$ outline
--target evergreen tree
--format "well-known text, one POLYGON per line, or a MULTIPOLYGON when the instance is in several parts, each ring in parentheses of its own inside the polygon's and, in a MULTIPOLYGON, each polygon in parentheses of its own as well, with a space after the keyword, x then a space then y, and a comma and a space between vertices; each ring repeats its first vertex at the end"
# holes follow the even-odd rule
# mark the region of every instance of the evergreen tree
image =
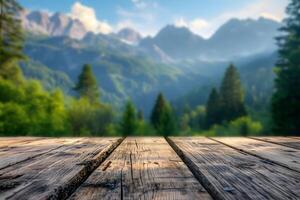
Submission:
POLYGON ((279 52, 279 58, 276 69, 277 77, 275 83, 275 92, 272 99, 272 116, 274 124, 274 132, 281 134, 296 135, 300 135, 300 88, 299 90, 300 82, 300 13, 300 0, 291 0, 291 1, 287 9, 288 16, 285 20, 285 24, 283 28, 282 27, 283 36, 278 38, 279 52))
POLYGON ((11 80, 15 82, 15 83, 19 83, 23 81, 22 73, 18 65, 20 60, 24 59, 24 56, 22 52, 23 48, 23 37, 21 25, 20 20, 17 18, 22 9, 16 0, 0 0, 0 77, 7 80, 11 80))
POLYGON ((75 88, 75 90, 79 93, 80 97, 83 97, 89 99, 90 102, 95 103, 99 101, 99 91, 96 79, 94 75, 93 74, 91 66, 86 64, 83 67, 82 73, 79 75, 79 79, 77 84, 75 88))
POLYGON ((131 101, 128 101, 125 107, 125 108, 122 119, 121 125, 121 129, 122 135, 126 136, 130 135, 134 135, 136 133, 137 127, 137 122, 136 111, 134 106, 131 101))
POLYGON ((223 79, 220 90, 221 108, 220 110, 221 114, 221 120, 224 121, 230 121, 240 117, 243 116, 247 115, 244 103, 244 95, 240 80, 239 74, 236 68, 232 63, 227 69, 225 73, 224 79, 223 79))
POLYGON ((151 118, 151 122, 153 126, 159 134, 166 136, 171 135, 169 134, 174 134, 175 130, 175 122, 173 116, 173 112, 171 107, 167 101, 165 99, 162 93, 160 93, 157 98, 156 102, 152 111, 151 118))
POLYGON ((221 120, 220 114, 221 116, 220 109, 220 98, 218 93, 216 89, 214 88, 213 88, 209 96, 209 98, 207 102, 206 109, 206 125, 208 128, 215 124, 217 124, 221 122, 220 118, 221 120))
POLYGON ((161 124, 161 118, 162 114, 164 111, 165 105, 166 103, 162 93, 160 93, 157 98, 156 102, 152 111, 151 118, 151 122, 154 128, 157 129, 158 129, 161 124))
POLYGON ((142 110, 139 110, 137 116, 138 120, 143 121, 144 121, 144 114, 142 110))

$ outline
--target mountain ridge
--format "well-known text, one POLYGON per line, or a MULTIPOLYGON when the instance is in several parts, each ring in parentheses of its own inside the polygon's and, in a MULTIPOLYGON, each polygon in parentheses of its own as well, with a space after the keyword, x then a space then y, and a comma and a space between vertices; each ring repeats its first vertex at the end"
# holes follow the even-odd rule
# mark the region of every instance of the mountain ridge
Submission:
POLYGON ((200 36, 193 33, 188 29, 183 27, 177 27, 174 25, 166 25, 158 34, 153 37, 144 38, 140 43, 140 47, 151 55, 153 51, 153 47, 156 46, 169 57, 178 61, 190 59, 211 60, 229 60, 237 57, 248 56, 252 54, 257 54, 265 52, 271 52, 277 49, 274 37, 275 38, 278 34, 278 30, 281 24, 272 20, 264 18, 260 18, 256 20, 250 19, 240 20, 242 19, 232 19, 223 24, 210 38, 205 39, 200 36))

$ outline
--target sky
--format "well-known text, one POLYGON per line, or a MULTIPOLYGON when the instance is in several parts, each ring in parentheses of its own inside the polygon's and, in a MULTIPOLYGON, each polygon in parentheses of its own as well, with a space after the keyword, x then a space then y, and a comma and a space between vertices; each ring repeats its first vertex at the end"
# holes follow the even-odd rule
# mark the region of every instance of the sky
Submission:
POLYGON ((19 0, 20 4, 24 7, 30 10, 42 10, 50 13, 61 12, 69 15, 74 18, 78 19, 83 22, 88 29, 96 33, 105 33, 116 32, 121 29, 127 27, 132 28, 140 32, 143 36, 154 35, 162 28, 168 24, 173 24, 179 27, 187 27, 196 34, 206 38, 210 37, 219 27, 231 18, 237 18, 242 19, 251 18, 256 19, 260 17, 269 18, 280 22, 285 16, 285 9, 288 4, 289 0, 19 0))

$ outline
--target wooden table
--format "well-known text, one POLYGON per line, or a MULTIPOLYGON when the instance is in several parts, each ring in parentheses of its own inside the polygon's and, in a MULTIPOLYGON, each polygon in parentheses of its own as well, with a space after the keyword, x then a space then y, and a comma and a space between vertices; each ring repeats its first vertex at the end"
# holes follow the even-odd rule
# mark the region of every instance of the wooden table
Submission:
POLYGON ((161 137, 95 138, 46 138, 24 137, 13 138, 0 138, 0 199, 72 199, 76 200, 109 199, 184 199, 188 200, 195 199, 258 199, 300 199, 300 138, 290 137, 219 138, 189 137, 180 138, 176 137, 165 138, 161 137))

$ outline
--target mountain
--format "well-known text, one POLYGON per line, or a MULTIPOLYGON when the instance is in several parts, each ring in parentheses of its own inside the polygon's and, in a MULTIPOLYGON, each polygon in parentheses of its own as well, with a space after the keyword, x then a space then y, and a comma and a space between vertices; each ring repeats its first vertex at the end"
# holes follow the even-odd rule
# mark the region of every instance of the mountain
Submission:
POLYGON ((200 84, 207 81, 207 78, 194 74, 189 75, 176 66, 158 63, 137 52, 131 51, 132 46, 120 42, 121 48, 108 45, 97 45, 97 42, 104 44, 105 39, 113 39, 106 35, 102 36, 89 34, 82 40, 76 40, 65 36, 55 37, 32 37, 27 39, 24 50, 29 59, 36 61, 42 65, 47 66, 53 71, 59 71, 67 74, 73 82, 76 82, 84 64, 88 63, 92 65, 94 73, 101 89, 101 96, 103 101, 108 102, 117 106, 121 106, 124 102, 130 98, 134 101, 139 108, 143 108, 146 115, 149 113, 156 96, 160 91, 164 92, 168 98, 173 99, 191 89, 195 86, 195 79, 200 84), (124 48, 128 48, 128 51, 124 51, 124 48))
POLYGON ((38 62, 38 61, 31 60, 29 61, 21 64, 21 68, 24 75, 27 79, 32 79, 41 81, 41 82, 45 89, 49 90, 53 90, 59 88, 63 90, 66 94, 70 94, 72 93, 72 89, 74 86, 74 82, 70 79, 68 75, 63 72, 59 71, 56 71, 49 68, 38 62))
POLYGON ((21 13, 22 24, 28 32, 24 50, 29 59, 29 63, 21 66, 27 78, 35 78, 41 80, 47 89, 61 87, 64 91, 70 92, 84 64, 91 64, 100 87, 102 100, 120 108, 130 97, 139 108, 144 109, 145 115, 149 114, 157 93, 162 92, 172 101, 190 92, 191 106, 199 102, 204 102, 212 85, 217 84, 229 63, 234 62, 239 68, 247 90, 246 97, 248 103, 253 105, 257 102, 266 101, 272 92, 273 73, 272 68, 276 56, 266 56, 277 49, 272 38, 276 35, 280 24, 274 21, 262 18, 255 20, 240 20, 234 19, 227 22, 209 39, 205 39, 193 33, 187 28, 169 25, 164 28, 154 37, 141 38, 140 34, 132 29, 126 28, 117 33, 109 34, 97 34, 87 31, 81 22, 61 13, 49 14, 45 12, 33 11, 25 11, 21 13), (264 76, 267 80, 264 86, 264 76))
POLYGON ((179 60, 183 58, 192 58, 197 57, 202 50, 205 44, 205 40, 199 36, 192 33, 189 29, 182 27, 176 27, 172 25, 169 25, 164 28, 153 38, 148 37, 144 39, 140 42, 140 47, 144 49, 149 52, 153 52, 153 49, 159 49, 159 51, 164 53, 166 57, 167 56, 174 60, 179 60))
MULTIPOLYGON (((84 24, 80 20, 72 18, 68 15, 61 13, 57 13, 51 14, 47 12, 43 11, 34 11, 24 10, 20 13, 20 17, 24 30, 32 34, 39 35, 44 35, 52 37, 59 36, 68 36, 68 37, 81 40, 88 34, 95 34, 88 31, 84 24)), ((115 34, 113 33, 108 35, 108 36, 119 40, 125 43, 133 45, 137 45, 140 41, 142 37, 138 32, 130 28, 123 28, 119 32, 115 34)), ((102 33, 98 35, 103 35, 102 33)))
POLYGON ((72 38, 80 39, 84 37, 88 31, 86 29, 83 23, 76 19, 74 19, 64 14, 60 13, 56 13, 52 15, 46 12, 38 11, 32 11, 24 10, 20 15, 23 27, 27 31, 36 34, 40 34, 50 36, 68 36, 72 38))
MULTIPOLYGON (((154 47, 159 48, 159 51, 164 53, 164 56, 177 61, 188 60, 193 59, 213 61, 220 60, 218 61, 230 60, 255 54, 276 51, 275 37, 278 33, 278 30, 281 24, 273 20, 262 18, 257 20, 248 19, 244 20, 234 19, 230 20, 218 29, 212 37, 206 40, 199 36, 194 34, 187 28, 169 25, 164 28, 153 38, 149 37, 142 40, 141 39, 140 46, 146 52, 152 55, 154 51, 154 47)), ((156 59, 158 57, 152 56, 156 59)))
POLYGON ((276 48, 276 44, 275 37, 278 36, 278 31, 281 24, 275 21, 263 18, 259 18, 258 20, 249 19, 243 20, 234 19, 230 20, 218 29, 214 35, 208 40, 208 45, 210 49, 209 53, 215 57, 219 57, 223 56, 226 57, 247 56, 267 52, 273 52, 276 48))
POLYGON ((142 38, 142 36, 136 31, 130 28, 123 28, 125 29, 121 29, 117 34, 117 37, 125 42, 129 44, 132 44, 137 45, 140 41, 142 38))
POLYGON ((28 32, 38 35, 55 36, 66 36, 77 39, 96 38, 97 44, 102 45, 120 47, 125 47, 119 42, 136 47, 134 51, 142 52, 156 61, 166 63, 172 63, 180 61, 189 60, 216 61, 225 61, 260 53, 276 51, 275 37, 281 24, 270 19, 260 18, 256 20, 250 19, 241 20, 237 19, 232 19, 220 27, 211 38, 205 39, 200 36, 193 33, 187 28, 183 27, 177 27, 173 25, 168 25, 159 31, 155 37, 150 37, 144 38, 136 31, 130 28, 121 29, 118 33, 107 34, 107 35, 90 33, 82 22, 67 15, 62 13, 49 14, 43 11, 31 11, 25 10, 20 15, 24 29, 28 32))

